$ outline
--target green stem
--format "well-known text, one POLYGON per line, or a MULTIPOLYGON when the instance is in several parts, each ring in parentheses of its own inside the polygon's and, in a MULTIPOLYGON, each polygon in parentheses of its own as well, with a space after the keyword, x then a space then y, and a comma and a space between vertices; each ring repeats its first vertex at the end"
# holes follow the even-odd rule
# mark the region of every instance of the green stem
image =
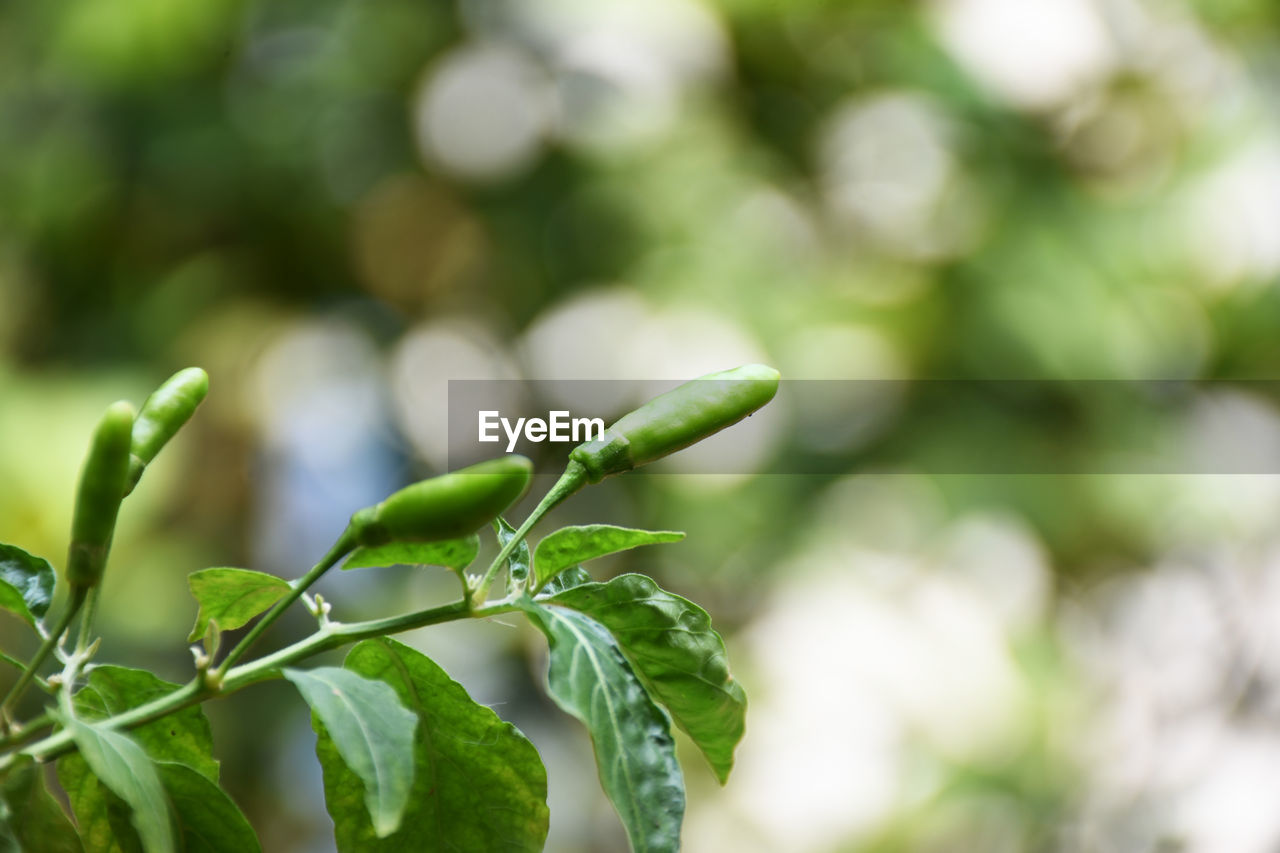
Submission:
POLYGON ((306 590, 355 547, 355 542, 349 527, 319 563, 293 584, 291 591, 268 611, 227 655, 212 675, 215 680, 225 679, 232 664, 246 653, 253 644, 290 605, 301 597, 306 590))
POLYGON ((75 649, 76 654, 82 653, 88 647, 99 599, 100 584, 92 587, 88 591, 82 613, 82 618, 79 626, 75 649))
POLYGON ((66 609, 53 630, 49 632, 26 668, 0 704, 0 722, 6 720, 9 709, 16 703, 35 676, 39 668, 58 643, 60 638, 67 628, 85 600, 87 588, 78 585, 72 587, 71 598, 66 609))
POLYGON ((564 472, 493 560, 475 590, 472 600, 484 603, 494 578, 514 549, 527 535, 532 528, 547 512, 582 488, 587 483, 587 471, 578 461, 570 460, 564 472))
POLYGON ((12 666, 21 672, 27 670, 28 668, 26 664, 6 653, 0 650, 0 660, 12 666))
MULTIPOLYGON (((206 687, 200 679, 195 679, 166 695, 95 724, 113 729, 127 729, 142 725, 200 702, 212 695, 214 691, 206 687)), ((33 744, 21 752, 31 755, 41 761, 46 762, 74 749, 74 742, 68 731, 63 729, 33 744)), ((6 768, 15 758, 17 754, 11 754, 0 759, 0 771, 6 768)))
POLYGON ((42 730, 54 724, 55 720, 50 714, 44 713, 37 717, 25 722, 21 731, 0 738, 0 749, 8 749, 29 743, 40 738, 42 730))
MULTIPOLYGON (((202 674, 171 693, 98 723, 113 730, 137 727, 217 695, 227 695, 253 683, 278 676, 280 669, 303 659, 359 640, 392 634, 467 617, 482 618, 518 609, 510 600, 483 603, 494 578, 514 548, 547 512, 586 485, 586 470, 571 460, 566 470, 491 563, 473 595, 442 606, 403 615, 349 624, 330 623, 315 633, 279 651, 233 669, 233 665, 292 603, 355 546, 350 530, 344 533, 326 556, 292 586, 291 592, 268 611, 227 655, 215 671, 202 674)), ((29 745, 23 752, 47 761, 74 748, 70 735, 64 729, 29 745)), ((56 638, 66 627, 81 602, 76 602, 50 640, 56 638)), ((0 770, 13 760, 13 754, 0 759, 0 770)))
POLYGON ((56 697, 60 708, 62 720, 68 721, 76 717, 72 696, 82 665, 92 656, 93 652, 85 642, 83 632, 77 642, 74 652, 67 657, 61 677, 61 686, 56 697))
MULTIPOLYGON (((114 730, 135 728, 216 696, 228 695, 257 682, 278 677, 282 668, 315 655, 356 641, 464 618, 482 618, 512 611, 518 607, 507 600, 473 610, 463 598, 448 604, 400 616, 347 624, 334 623, 281 650, 230 670, 218 686, 211 686, 205 678, 198 677, 166 695, 95 724, 114 730)), ((64 730, 47 736, 21 751, 42 761, 49 761, 75 748, 70 734, 64 730)), ((14 760, 14 754, 0 758, 0 771, 14 760)))
POLYGON ((333 623, 292 645, 229 671, 225 676, 222 687, 224 692, 237 690, 251 683, 278 676, 280 669, 302 659, 358 641, 467 617, 487 616, 509 611, 512 606, 499 603, 479 611, 472 612, 464 599, 425 610, 393 617, 347 624, 333 623))

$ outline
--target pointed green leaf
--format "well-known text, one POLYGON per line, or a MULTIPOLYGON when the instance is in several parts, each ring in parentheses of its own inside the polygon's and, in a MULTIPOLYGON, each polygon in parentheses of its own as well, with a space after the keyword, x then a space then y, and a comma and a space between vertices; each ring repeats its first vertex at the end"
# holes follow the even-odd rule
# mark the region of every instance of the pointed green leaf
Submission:
POLYGON ((543 600, 567 589, 591 582, 591 576, 580 566, 574 566, 560 572, 543 586, 537 598, 543 600))
POLYGON ((58 780, 67 794, 85 849, 94 853, 142 853, 141 841, 130 821, 131 811, 128 805, 98 781, 79 752, 60 757, 56 763, 58 780))
POLYGON ((462 571, 475 560, 479 552, 480 542, 478 534, 465 537, 431 542, 395 542, 379 546, 358 548, 347 559, 342 568, 347 569, 396 565, 420 565, 441 566, 456 571, 462 571))
POLYGON ((286 595, 291 588, 288 582, 276 576, 256 571, 234 568, 213 568, 194 572, 188 576, 188 585, 199 606, 195 624, 188 638, 188 642, 194 642, 204 637, 210 623, 215 623, 221 631, 229 631, 242 627, 255 617, 269 608, 286 595))
POLYGON ((550 534, 538 543, 534 553, 535 589, 539 589, 562 570, 595 558, 645 545, 673 542, 684 538, 685 533, 670 531, 648 531, 597 524, 593 525, 565 527, 550 534))
POLYGON ((364 784, 364 799, 376 835, 381 838, 393 833, 399 827, 412 785, 414 769, 413 747, 417 716, 402 705, 394 689, 385 683, 364 678, 351 671, 334 667, 322 667, 304 671, 285 668, 282 674, 294 684, 313 710, 313 725, 319 733, 322 725, 342 760, 364 784))
POLYGON ((653 696, 666 706, 675 721, 701 749, 722 784, 726 781, 733 763, 733 751, 745 731, 746 694, 729 673, 725 645, 704 610, 688 600, 660 589, 649 577, 628 573, 605 583, 590 583, 562 591, 547 601, 579 610, 605 626, 614 636, 653 696))
POLYGON ((34 853, 83 853, 83 848, 74 827, 61 807, 47 789, 42 768, 26 757, 20 757, 18 765, 11 768, 0 790, 0 849, 34 853))
POLYGON ((140 745, 127 735, 74 719, 67 720, 67 727, 92 775, 129 806, 131 822, 141 841, 144 853, 173 853, 175 847, 167 799, 154 764, 140 745))
POLYGON ((36 622, 36 618, 30 611, 20 591, 10 583, 0 579, 0 608, 13 613, 33 628, 36 622))
MULTIPOLYGON (((256 835, 233 801, 212 781, 187 766, 168 762, 156 762, 155 766, 176 820, 180 846, 187 853, 247 853, 260 850, 256 835)), ((96 853, 135 853, 143 849, 137 833, 129 822, 129 808, 122 800, 100 784, 79 755, 68 755, 58 761, 59 776, 72 801, 87 849, 96 853)))
POLYGON ((334 822, 338 849, 344 853, 427 853, 462 850, 542 851, 547 831, 546 774, 535 749, 514 726, 501 720, 492 710, 471 700, 463 688, 426 656, 396 641, 384 638, 359 643, 348 656, 344 665, 355 673, 390 684, 406 707, 417 713, 420 721, 414 746, 414 783, 399 831, 379 840, 360 797, 361 782, 342 760, 327 733, 321 731, 316 750, 324 770, 326 804, 334 822))
POLYGON ((253 829, 232 799, 214 782, 184 765, 166 762, 155 765, 175 814, 184 853, 260 853, 261 848, 253 829))
POLYGON ((550 645, 550 665, 547 678, 548 692, 561 708, 584 723, 592 739, 601 785, 620 815, 635 853, 662 853, 678 851, 685 799, 682 775, 675 756, 675 746, 666 714, 654 703, 607 629, 584 614, 561 606, 525 602, 524 609, 546 634, 550 645))
MULTIPOLYGON (((58 777, 68 796, 87 849, 96 853, 135 853, 142 850, 138 835, 130 824, 131 811, 128 805, 100 783, 79 754, 69 754, 57 760, 58 777)), ((201 708, 195 705, 131 730, 130 735, 154 761, 180 763, 215 783, 219 770, 218 762, 212 757, 212 738, 209 724, 201 708)), ((145 670, 107 665, 91 669, 87 684, 73 696, 78 717, 86 721, 105 719, 170 693, 180 686, 162 680, 145 670)))
MULTIPOLYGON (((208 721, 200 707, 192 706, 131 730, 130 736, 139 743, 154 760, 180 763, 190 767, 216 783, 219 773, 219 765, 212 755, 212 735, 208 721)), ((91 669, 86 685, 73 696, 77 714, 87 721, 101 720, 144 704, 179 689, 178 685, 160 679, 148 671, 112 665, 103 665, 91 669)))
MULTIPOLYGON (((513 549, 507 560, 507 582, 506 589, 509 594, 523 588, 527 582, 530 570, 530 550, 527 541, 521 541, 513 549)), ((516 534, 516 529, 500 517, 493 522, 499 546, 504 548, 516 534)))
POLYGON ((44 616, 51 604, 55 581, 55 573, 48 561, 30 554, 22 549, 12 545, 0 544, 0 607, 13 612, 29 624, 44 616))

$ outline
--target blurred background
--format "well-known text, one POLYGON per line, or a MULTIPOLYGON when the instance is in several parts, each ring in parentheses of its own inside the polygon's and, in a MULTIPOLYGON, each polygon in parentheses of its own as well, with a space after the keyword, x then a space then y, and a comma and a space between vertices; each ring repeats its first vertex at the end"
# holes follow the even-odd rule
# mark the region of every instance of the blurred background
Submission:
MULTIPOLYGON (((296 577, 324 551, 351 511, 444 466, 447 379, 678 379, 754 360, 775 364, 790 379, 1274 379, 1280 366, 1280 9, 1266 0, 788 0, 458 0, 70 0, 0 5, 0 539, 63 563, 74 482, 92 424, 113 398, 142 398, 173 370, 195 363, 211 373, 211 397, 127 502, 103 596, 101 657, 185 681, 192 667, 183 641, 195 614, 184 575, 205 566, 244 566, 296 577)), ((614 479, 575 498, 553 520, 686 529, 688 540, 595 565, 597 577, 639 569, 710 610, 752 703, 736 771, 723 790, 685 741, 688 851, 1076 851, 1264 853, 1280 843, 1280 480, 1270 476, 1140 476, 1097 462, 1085 475, 960 476, 875 461, 888 440, 926 457, 981 461, 1025 445, 1088 460, 1097 434, 1147 430, 1086 396, 995 431, 973 407, 917 409, 901 394, 869 393, 857 402, 779 395, 732 477, 639 476, 614 479)), ((585 733, 542 697, 543 641, 515 623, 454 625, 407 636, 536 743, 549 767, 552 851, 624 851, 618 821, 600 797, 585 733)), ((267 684, 209 706, 226 782, 272 852, 332 850, 307 712, 288 685, 267 684)), ((1181 427, 1192 440, 1280 456, 1280 410, 1274 396, 1221 383, 1194 395, 1181 427)), ((395 570, 333 574, 322 588, 343 620, 451 598, 447 575, 395 570)), ((0 618, 0 644, 26 649, 18 621, 0 618)), ((302 616, 272 631, 279 644, 308 628, 302 616)))

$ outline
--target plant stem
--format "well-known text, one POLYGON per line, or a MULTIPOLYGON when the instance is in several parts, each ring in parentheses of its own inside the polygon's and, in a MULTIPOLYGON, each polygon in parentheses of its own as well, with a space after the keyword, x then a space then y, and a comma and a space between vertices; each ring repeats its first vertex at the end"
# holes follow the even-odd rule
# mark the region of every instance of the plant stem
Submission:
POLYGON ((77 654, 83 652, 89 645, 93 622, 95 618, 98 604, 100 588, 100 584, 89 589, 82 612, 82 618, 79 626, 75 648, 77 654))
MULTIPOLYGON (((226 672, 219 686, 211 686, 204 678, 198 677, 168 694, 94 724, 111 729, 131 729, 214 697, 228 695, 257 682, 278 677, 282 668, 320 653, 357 641, 465 618, 482 618, 517 610, 514 602, 503 600, 481 608, 472 609, 464 598, 451 603, 399 616, 346 624, 334 623, 283 649, 226 672)), ((47 736, 21 751, 42 761, 48 761, 73 749, 74 745, 70 734, 64 730, 47 736)), ((0 771, 13 761, 14 754, 0 758, 0 771)))
POLYGON ((213 674, 214 679, 224 679, 233 663, 246 653, 252 645, 290 605, 302 596, 304 592, 341 559, 354 548, 354 541, 349 528, 337 541, 323 559, 294 584, 289 594, 276 603, 253 627, 226 656, 213 674))
POLYGON ((515 548, 527 535, 532 528, 547 512, 579 490, 586 484, 586 470, 576 461, 570 460, 564 472, 493 560, 475 590, 473 600, 483 604, 493 581, 497 573, 515 548))
POLYGON ((41 730, 52 725, 55 721, 50 714, 45 713, 25 722, 21 731, 0 738, 0 749, 6 749, 16 747, 41 738, 41 730))
MULTIPOLYGON (((562 475, 495 558, 473 595, 448 604, 408 614, 348 624, 329 623, 313 634, 285 648, 244 665, 231 668, 290 605, 355 546, 349 529, 341 536, 325 557, 292 586, 291 592, 274 605, 225 657, 219 666, 166 695, 96 724, 109 728, 124 729, 136 727, 215 696, 228 695, 258 681, 278 677, 281 668, 319 653, 364 639, 388 635, 466 617, 483 618, 517 609, 509 599, 486 604, 482 603, 495 576, 516 545, 548 511, 580 489, 586 482, 585 470, 572 460, 562 475)), ((74 748, 69 733, 62 730, 33 743, 23 752, 47 761, 74 748)), ((25 682, 54 645, 83 601, 83 592, 64 615, 57 630, 50 634, 37 658, 23 676, 25 682)), ((1 746, 31 742, 25 733, 0 742, 1 746)), ((0 758, 0 770, 13 760, 13 754, 0 758)), ((87 632, 82 624, 82 642, 87 632)))
POLYGON ((0 652, 0 660, 12 666, 21 672, 28 669, 27 665, 15 658, 1 651, 0 652))
MULTIPOLYGON (((63 721, 68 721, 76 717, 72 694, 82 666, 90 659, 96 651, 96 644, 87 644, 83 631, 77 641, 75 650, 68 656, 61 674, 61 686, 56 697, 59 704, 63 721)), ((90 599, 92 602, 93 596, 91 591, 90 599)))
POLYGON ((86 598, 87 588, 80 586, 73 586, 71 596, 66 609, 53 630, 45 638, 35 655, 0 704, 0 722, 7 728, 7 715, 9 710, 19 699, 36 674, 39 668, 57 644, 86 598))

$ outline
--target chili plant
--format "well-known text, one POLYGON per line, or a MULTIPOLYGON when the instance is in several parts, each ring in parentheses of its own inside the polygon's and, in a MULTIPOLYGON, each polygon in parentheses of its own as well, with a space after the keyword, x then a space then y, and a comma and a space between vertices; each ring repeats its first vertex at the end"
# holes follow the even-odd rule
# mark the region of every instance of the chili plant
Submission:
POLYGON ((777 389, 778 372, 755 365, 692 380, 621 418, 598 439, 572 450, 564 473, 517 530, 500 515, 520 498, 532 479, 529 460, 512 454, 412 485, 357 513, 321 561, 295 581, 241 568, 208 568, 188 576, 198 615, 190 635, 195 671, 186 684, 167 683, 146 670, 96 662, 94 619, 118 511, 149 463, 194 412, 208 389, 204 371, 190 367, 160 386, 136 415, 128 402, 111 405, 95 432, 81 474, 64 577, 67 590, 54 618, 55 571, 49 562, 12 545, 0 545, 0 604, 41 636, 37 652, 26 662, 2 655, 18 675, 0 701, 0 848, 40 853, 67 851, 259 851, 253 829, 220 785, 208 723, 199 705, 269 679, 288 679, 311 709, 328 808, 340 851, 541 850, 548 828, 546 772, 534 747, 516 728, 473 699, 430 658, 390 637, 403 631, 455 620, 521 614, 546 635, 550 649, 546 686, 553 701, 587 727, 601 780, 635 851, 678 851, 686 794, 670 725, 686 731, 723 785, 744 729, 746 697, 729 673, 724 645, 703 609, 637 573, 595 582, 581 564, 610 553, 682 539, 683 534, 596 524, 561 528, 532 543, 527 534, 551 508, 587 485, 665 456, 737 422, 768 402, 777 389), (444 567, 458 575, 460 597, 426 609, 347 624, 332 618, 332 604, 307 590, 331 568, 370 569, 396 564, 444 567), (300 600, 318 622, 314 633, 255 657, 258 642, 280 616, 300 600), (481 532, 495 535, 499 553, 482 573, 467 571, 479 555, 481 532), (342 666, 301 667, 309 657, 352 644, 342 666), (49 695, 44 707, 20 719, 21 697, 34 685, 49 695), (50 761, 70 805, 70 816, 45 785, 50 761), (491 598, 491 586, 505 572, 504 595, 491 598))

